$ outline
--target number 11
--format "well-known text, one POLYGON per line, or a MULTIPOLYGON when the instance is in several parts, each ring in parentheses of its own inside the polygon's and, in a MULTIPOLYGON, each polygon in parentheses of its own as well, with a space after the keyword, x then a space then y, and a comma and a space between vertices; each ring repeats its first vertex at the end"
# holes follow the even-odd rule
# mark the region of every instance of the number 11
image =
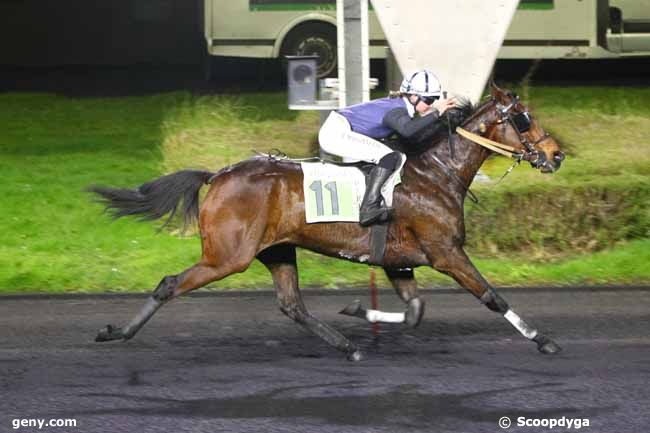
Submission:
MULTIPOLYGON (((310 185, 310 189, 316 193, 317 216, 323 216, 324 212, 322 182, 320 181, 315 181, 310 185)), ((337 185, 335 181, 325 183, 325 188, 330 192, 331 198, 332 211, 331 214, 334 215, 339 215, 339 209, 338 196, 337 185)))

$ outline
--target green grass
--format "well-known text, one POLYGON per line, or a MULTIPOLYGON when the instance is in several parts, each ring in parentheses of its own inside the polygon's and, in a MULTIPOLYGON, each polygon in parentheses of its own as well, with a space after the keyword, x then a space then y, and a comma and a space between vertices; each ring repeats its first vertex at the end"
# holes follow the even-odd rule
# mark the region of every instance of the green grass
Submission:
MULTIPOLYGON (((479 254, 497 257, 505 252, 526 250, 539 259, 582 252, 592 252, 615 247, 622 241, 650 238, 650 142, 647 138, 650 131, 650 88, 582 88, 540 87, 527 90, 527 103, 544 128, 560 143, 567 156, 561 170, 552 175, 542 175, 524 163, 496 187, 493 183, 476 185, 475 189, 487 205, 487 211, 468 203, 467 219, 469 250, 479 254), (501 223, 497 230, 492 222, 497 220, 501 223)), ((499 178, 511 164, 507 159, 499 157, 488 160, 481 169, 495 179, 499 178)))
MULTIPOLYGON (((197 236, 180 237, 177 233, 156 232, 157 225, 129 220, 111 221, 82 189, 95 183, 131 188, 170 171, 186 167, 216 169, 252 155, 251 149, 266 151, 276 147, 295 157, 315 153, 318 113, 288 111, 284 93, 231 96, 195 96, 182 92, 143 97, 73 99, 51 94, 0 94, 0 212, 0 292, 75 291, 148 291, 165 275, 177 273, 194 263, 201 256, 197 236)), ((493 214, 483 214, 468 203, 468 248, 477 265, 494 285, 590 283, 637 283, 650 281, 648 218, 648 174, 650 163, 650 89, 564 88, 529 88, 529 103, 545 128, 561 141, 569 156, 561 171, 548 177, 521 165, 501 185, 476 185, 477 191, 493 214), (539 239, 507 227, 497 230, 493 221, 521 218, 520 228, 549 216, 531 207, 531 213, 509 209, 513 204, 528 210, 530 197, 561 197, 546 227, 566 237, 577 230, 581 241, 539 239), (594 195, 606 195, 592 202, 618 208, 579 212, 588 207, 594 195), (571 200, 577 190, 585 191, 575 210, 571 200), (574 220, 566 231, 558 230, 564 217, 574 220), (529 197, 519 203, 511 197, 529 197)), ((302 286, 349 287, 367 284, 368 267, 300 252, 302 286)), ((269 274, 258 262, 246 273, 234 275, 211 286, 216 289, 271 286, 269 274)), ((423 268, 416 272, 422 286, 450 285, 450 279, 423 268)), ((483 171, 498 177, 509 163, 503 158, 488 160, 483 171)), ((383 276, 378 283, 388 285, 383 276)))

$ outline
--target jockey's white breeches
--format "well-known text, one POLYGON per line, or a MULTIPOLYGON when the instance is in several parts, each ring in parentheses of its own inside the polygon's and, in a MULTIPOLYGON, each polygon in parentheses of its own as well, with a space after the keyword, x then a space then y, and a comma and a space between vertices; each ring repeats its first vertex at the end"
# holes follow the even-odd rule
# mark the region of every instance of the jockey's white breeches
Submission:
MULTIPOLYGON (((330 154, 342 157, 344 162, 352 162, 363 161, 377 164, 381 158, 389 153, 394 151, 379 141, 353 131, 347 119, 336 111, 332 111, 322 126, 319 133, 319 142, 321 149, 330 154)), ((385 183, 381 190, 382 195, 387 206, 392 206, 392 197, 395 180, 406 160, 406 156, 401 153, 401 162, 398 166, 395 171, 385 183)))
POLYGON ((318 138, 321 149, 330 154, 342 157, 345 162, 349 162, 364 161, 377 164, 381 158, 392 151, 389 147, 374 139, 353 131, 347 119, 336 111, 332 111, 320 129, 318 138))

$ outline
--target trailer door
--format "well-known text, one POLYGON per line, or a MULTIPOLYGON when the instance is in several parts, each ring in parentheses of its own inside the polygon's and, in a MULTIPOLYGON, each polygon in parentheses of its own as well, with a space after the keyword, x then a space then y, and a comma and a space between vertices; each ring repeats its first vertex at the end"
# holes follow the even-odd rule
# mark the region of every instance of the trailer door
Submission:
POLYGON ((650 54, 650 0, 610 0, 609 3, 611 36, 610 34, 608 38, 610 45, 610 49, 621 52, 622 55, 650 54))

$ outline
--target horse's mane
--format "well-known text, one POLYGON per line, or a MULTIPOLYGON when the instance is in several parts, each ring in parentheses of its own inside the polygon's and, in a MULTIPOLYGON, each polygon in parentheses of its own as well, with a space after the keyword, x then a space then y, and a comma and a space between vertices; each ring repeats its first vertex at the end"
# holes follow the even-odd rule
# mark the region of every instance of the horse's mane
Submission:
MULTIPOLYGON (((469 99, 460 97, 456 106, 448 111, 454 114, 451 116, 458 116, 459 123, 456 126, 464 124, 477 110, 477 107, 474 106, 469 99)), ((449 119, 449 115, 446 116, 442 115, 448 119, 449 119)))
POLYGON ((463 110, 463 118, 462 122, 455 126, 464 126, 468 123, 477 115, 482 112, 485 107, 493 102, 493 98, 489 98, 479 104, 479 105, 475 106, 468 100, 464 99, 462 104, 468 104, 469 108, 465 109, 464 107, 460 109, 463 110))

